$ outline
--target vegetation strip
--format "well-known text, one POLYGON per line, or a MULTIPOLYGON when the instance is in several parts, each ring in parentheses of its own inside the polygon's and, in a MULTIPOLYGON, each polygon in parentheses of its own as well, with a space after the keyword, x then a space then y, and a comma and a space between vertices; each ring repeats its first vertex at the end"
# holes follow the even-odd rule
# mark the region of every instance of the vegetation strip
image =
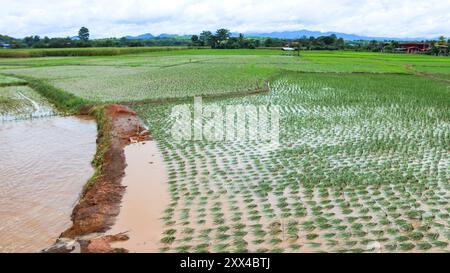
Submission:
POLYGON ((25 81, 17 78, 6 76, 2 74, 0 74, 0 87, 18 86, 21 86, 29 84, 25 81))
POLYGON ((180 47, 173 46, 171 47, 129 47, 113 48, 115 47, 107 48, 71 48, 49 49, 31 49, 9 50, 4 50, 0 51, 0 58, 20 58, 43 57, 50 57, 73 56, 111 56, 129 54, 135 54, 148 52, 167 51, 188 49, 193 47, 180 46, 180 47))
POLYGON ((11 82, 9 83, 0 83, 0 87, 5 87, 20 86, 25 86, 29 84, 26 82, 11 82))

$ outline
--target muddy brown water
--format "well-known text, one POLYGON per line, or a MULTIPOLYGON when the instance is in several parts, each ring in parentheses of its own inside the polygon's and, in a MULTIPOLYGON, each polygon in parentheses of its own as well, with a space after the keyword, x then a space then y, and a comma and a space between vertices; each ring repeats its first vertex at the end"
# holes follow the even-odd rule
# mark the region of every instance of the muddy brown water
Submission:
POLYGON ((83 186, 93 173, 91 162, 96 150, 96 124, 94 120, 80 117, 50 117, 30 120, 0 123, 0 252, 37 252, 53 243, 63 230, 71 226, 70 217, 72 210, 78 199, 83 186))
POLYGON ((122 247, 132 252, 145 253, 152 253, 159 252, 160 245, 164 224, 161 218, 164 210, 169 202, 169 198, 166 169, 161 155, 155 141, 147 141, 129 145, 125 147, 125 154, 127 166, 125 170, 125 175, 122 181, 122 185, 127 186, 126 191, 122 200, 120 212, 113 227, 107 233, 112 235, 125 232, 131 238, 126 241, 113 243, 112 246, 117 248, 122 247))

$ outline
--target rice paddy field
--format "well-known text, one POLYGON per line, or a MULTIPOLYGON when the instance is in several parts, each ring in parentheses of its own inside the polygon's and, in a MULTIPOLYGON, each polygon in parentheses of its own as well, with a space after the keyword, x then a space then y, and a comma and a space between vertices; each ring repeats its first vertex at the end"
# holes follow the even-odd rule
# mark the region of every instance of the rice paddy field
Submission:
MULTIPOLYGON (((0 122, 9 121, 20 119, 27 119, 36 118, 53 115, 55 111, 50 103, 44 98, 34 91, 34 90, 27 86, 14 86, 0 87, 0 122)), ((17 83, 22 84, 23 82, 18 79, 11 78, 10 84, 17 83)))
POLYGON ((206 96, 232 94, 244 94, 264 89, 267 83, 284 71, 350 73, 387 73, 410 74, 416 71, 429 70, 445 80, 450 74, 450 66, 448 58, 438 58, 427 56, 384 55, 372 53, 357 53, 305 52, 302 57, 284 56, 273 50, 214 50, 198 49, 155 52, 151 53, 119 56, 75 57, 48 57, 42 58, 0 59, 1 73, 28 76, 43 80, 56 87, 93 102, 111 102, 156 101, 169 98, 183 98, 198 95, 206 96))
MULTIPOLYGON (((166 252, 450 252, 450 59, 431 56, 344 52, 302 52, 302 56, 284 56, 275 50, 217 50, 197 49, 115 56, 0 59, 0 82, 36 80, 48 84, 91 103, 124 103, 130 105, 147 125, 163 156, 168 176, 167 187, 171 199, 161 217, 166 227, 161 236, 160 250, 166 252), (277 146, 261 141, 242 139, 238 141, 172 141, 169 131, 174 122, 170 115, 173 105, 184 104, 193 108, 193 96, 203 96, 204 105, 276 105, 280 107, 280 142, 277 146)), ((28 94, 28 86, 0 87, 0 112, 18 108, 21 104, 19 94, 28 94)))

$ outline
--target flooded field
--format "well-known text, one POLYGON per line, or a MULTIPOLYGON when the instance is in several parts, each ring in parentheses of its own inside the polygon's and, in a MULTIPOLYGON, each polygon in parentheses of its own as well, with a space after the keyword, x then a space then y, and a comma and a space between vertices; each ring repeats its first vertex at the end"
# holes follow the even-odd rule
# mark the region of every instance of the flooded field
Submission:
POLYGON ((94 120, 76 117, 48 117, 39 119, 0 123, 0 252, 35 252, 49 246, 70 224, 70 216, 73 208, 85 183, 93 173, 93 169, 90 164, 96 149, 96 124, 94 120))
POLYGON ((151 252, 159 252, 160 242, 160 237, 163 231, 164 225, 161 216, 169 199, 167 188, 167 177, 163 161, 155 141, 149 141, 130 145, 125 148, 125 153, 127 164, 122 184, 127 187, 125 194, 122 201, 121 210, 115 224, 107 234, 115 234, 126 232, 130 239, 127 241, 115 243, 112 245, 119 248, 122 247, 132 252, 138 252, 142 253, 151 252))
POLYGON ((425 79, 399 75, 365 77, 360 75, 336 75, 310 74, 301 75, 293 74, 270 83, 270 93, 251 96, 212 100, 204 103, 218 107, 234 105, 280 105, 279 146, 267 142, 242 139, 234 141, 173 141, 171 107, 166 106, 144 105, 135 108, 159 144, 167 167, 170 199, 163 215, 165 228, 160 240, 165 244, 160 251, 173 252, 429 252, 449 252, 449 234, 448 226, 450 193, 448 104, 441 97, 446 88, 436 83, 436 94, 430 94, 428 88, 432 83, 425 79))
POLYGON ((52 116, 57 114, 52 105, 44 98, 27 86, 11 86, 9 87, 0 87, 0 122, 29 119, 52 116))

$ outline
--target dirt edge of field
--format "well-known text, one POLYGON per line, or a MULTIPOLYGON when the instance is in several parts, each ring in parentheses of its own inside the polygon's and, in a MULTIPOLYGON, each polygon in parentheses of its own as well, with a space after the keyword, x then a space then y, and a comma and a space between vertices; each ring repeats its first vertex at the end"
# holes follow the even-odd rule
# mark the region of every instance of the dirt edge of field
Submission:
POLYGON ((415 70, 413 66, 410 64, 406 64, 405 67, 405 69, 409 71, 415 75, 417 76, 424 77, 437 81, 443 82, 449 84, 450 84, 450 80, 445 79, 441 78, 438 77, 430 73, 427 73, 415 70))
POLYGON ((148 140, 150 136, 135 112, 123 105, 111 104, 90 111, 95 114, 98 124, 97 151, 93 163, 96 170, 94 175, 88 182, 85 187, 78 203, 73 210, 71 217, 72 226, 63 232, 55 244, 42 251, 45 252, 126 252, 126 249, 115 249, 110 246, 109 242, 128 240, 127 235, 122 234, 102 236, 114 223, 115 217, 119 214, 121 201, 125 188, 121 183, 126 165, 124 147, 130 143, 148 140))

